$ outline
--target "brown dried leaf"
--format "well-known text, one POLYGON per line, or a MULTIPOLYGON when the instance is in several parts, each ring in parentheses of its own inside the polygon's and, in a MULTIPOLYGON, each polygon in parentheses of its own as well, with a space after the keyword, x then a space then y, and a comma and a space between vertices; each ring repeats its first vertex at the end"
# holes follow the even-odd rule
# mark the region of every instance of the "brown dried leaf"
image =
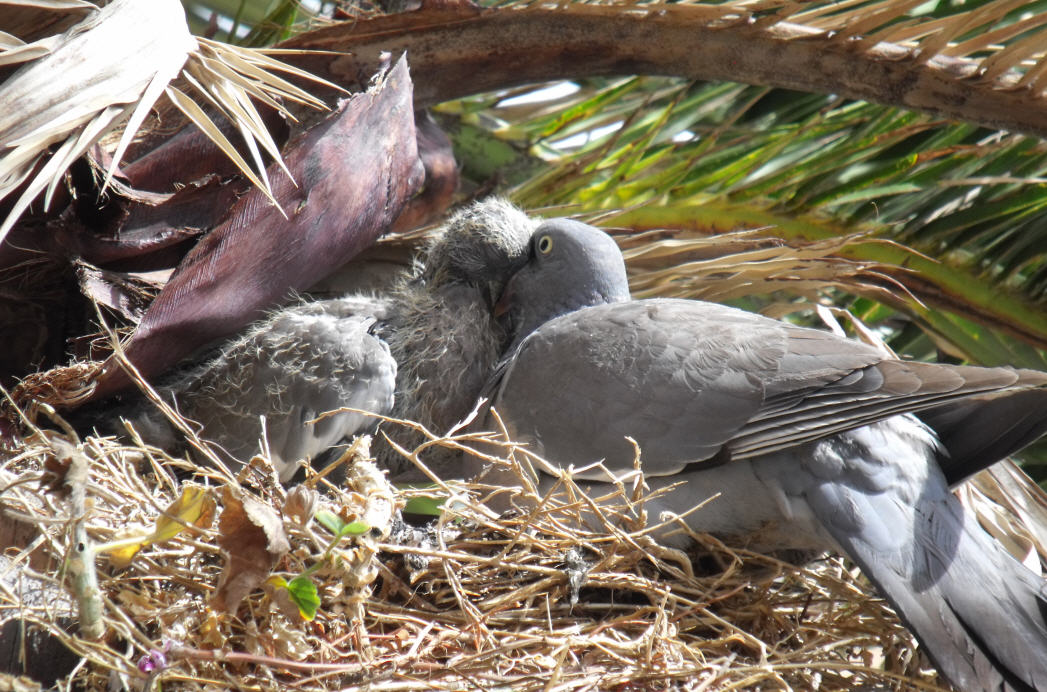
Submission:
POLYGON ((219 535, 218 542, 227 561, 222 573, 212 604, 215 608, 233 612, 246 595, 265 581, 276 564, 290 549, 280 516, 273 508, 247 495, 241 491, 227 486, 223 492, 223 509, 219 522, 219 535))
POLYGON ((155 286, 133 276, 97 268, 84 262, 77 262, 75 266, 82 293, 96 303, 112 309, 126 319, 137 320, 145 310, 156 291, 155 286))
POLYGON ((50 448, 49 453, 45 459, 44 464, 45 473, 41 478, 40 487, 64 497, 69 491, 66 485, 66 479, 76 458, 83 455, 74 445, 58 435, 49 435, 50 448))
POLYGON ((316 512, 319 497, 319 493, 314 489, 301 484, 292 488, 288 491, 283 510, 284 515, 295 519, 298 524, 304 526, 311 521, 316 512))

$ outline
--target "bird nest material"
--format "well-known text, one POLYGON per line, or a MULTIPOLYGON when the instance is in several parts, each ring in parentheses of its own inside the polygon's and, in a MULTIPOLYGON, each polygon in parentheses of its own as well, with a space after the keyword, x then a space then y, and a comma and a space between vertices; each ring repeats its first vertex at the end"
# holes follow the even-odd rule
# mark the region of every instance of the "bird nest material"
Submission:
MULTIPOLYGON (((18 617, 44 628, 85 659, 73 676, 85 688, 166 689, 556 689, 848 689, 879 685, 886 689, 938 689, 941 684, 887 605, 839 558, 823 556, 801 566, 699 536, 692 555, 665 548, 647 536, 647 529, 667 519, 645 516, 643 486, 621 487, 615 498, 600 498, 603 527, 578 529, 577 515, 595 502, 566 482, 572 500, 534 497, 536 510, 497 517, 478 501, 491 487, 439 482, 428 488, 393 488, 367 458, 367 445, 358 441, 343 458, 349 480, 335 485, 313 471, 299 489, 282 489, 268 460, 257 456, 233 482, 227 474, 197 467, 148 446, 35 428, 0 465, 0 507, 6 519, 33 526, 36 539, 7 553, 25 588, 60 589, 63 581, 80 602, 79 629, 63 628, 63 611, 51 597, 36 605, 0 581, 0 621, 18 617), (395 508, 442 499, 443 512, 427 526, 413 527, 395 522, 395 508), (76 563, 79 558, 96 566, 97 591, 76 563), (315 586, 315 601, 301 588, 304 580, 315 586)), ((405 454, 423 469, 427 451, 437 445, 471 450, 518 473, 517 495, 532 492, 525 472, 526 450, 488 435, 434 436, 423 430, 428 441, 405 454)), ((392 439, 405 422, 388 421, 385 428, 392 439)))

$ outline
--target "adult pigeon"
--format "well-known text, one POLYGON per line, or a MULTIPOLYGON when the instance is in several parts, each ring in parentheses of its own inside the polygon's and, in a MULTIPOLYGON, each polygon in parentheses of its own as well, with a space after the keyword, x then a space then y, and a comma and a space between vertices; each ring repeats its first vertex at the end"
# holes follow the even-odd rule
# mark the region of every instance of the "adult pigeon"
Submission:
POLYGON ((500 305, 517 336, 486 391, 510 434, 545 459, 545 471, 570 470, 596 497, 611 489, 600 484, 632 473, 636 451, 626 435, 637 441, 646 482, 654 488, 682 482, 687 486, 662 495, 647 511, 682 515, 706 497, 720 496, 683 519, 694 531, 751 536, 763 547, 839 550, 851 557, 893 605, 946 677, 961 690, 1047 689, 1047 591, 1043 580, 1011 557, 981 529, 951 493, 943 467, 957 478, 1001 459, 1043 433, 1047 427, 1047 374, 1026 370, 939 365, 890 359, 873 346, 706 302, 668 299, 630 300, 623 260, 612 238, 577 221, 557 220, 541 224, 533 235, 529 263, 510 280, 500 305), (930 412, 925 422, 916 417, 922 408, 930 412))
MULTIPOLYGON (((490 199, 471 206, 453 216, 430 246, 415 272, 384 296, 356 295, 302 304, 276 311, 199 363, 182 368, 163 382, 158 391, 185 417, 201 425, 200 435, 235 469, 265 447, 283 482, 291 480, 301 460, 310 460, 342 440, 375 426, 375 417, 346 411, 313 424, 309 422, 325 412, 344 407, 414 420, 442 433, 470 412, 483 385, 506 346, 507 333, 493 317, 492 308, 508 276, 526 260, 527 242, 536 223, 505 200, 490 199)), ((159 410, 139 405, 129 418, 147 441, 177 449, 180 437, 159 410)), ((401 476, 408 463, 389 447, 375 450, 385 465, 401 476)))

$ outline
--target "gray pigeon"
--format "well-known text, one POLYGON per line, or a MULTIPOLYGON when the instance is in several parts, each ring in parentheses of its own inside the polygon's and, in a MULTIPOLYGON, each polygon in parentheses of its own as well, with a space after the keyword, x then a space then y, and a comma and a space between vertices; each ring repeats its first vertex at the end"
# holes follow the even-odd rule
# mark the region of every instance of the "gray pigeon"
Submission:
MULTIPOLYGON (((453 216, 428 249, 414 274, 382 297, 359 295, 302 304, 277 311, 219 349, 217 354, 166 379, 158 390, 183 416, 201 425, 201 434, 234 469, 260 451, 263 433, 282 482, 290 481, 301 460, 311 460, 338 442, 375 426, 375 417, 345 412, 311 425, 309 421, 325 412, 344 406, 414 420, 442 433, 471 412, 479 392, 505 348, 508 334, 491 315, 494 301, 502 291, 504 279, 526 259, 527 242, 536 223, 504 200, 492 199, 473 205, 453 216)), ((146 440, 174 450, 180 437, 154 407, 138 406, 131 419, 146 440)), ((407 462, 390 448, 379 448, 380 459, 402 476, 407 462)), ((409 434, 391 431, 393 437, 410 443, 409 434)))
POLYGON ((1047 429, 1047 374, 1036 371, 929 364, 888 359, 876 348, 827 333, 700 301, 664 299, 629 300, 623 259, 611 237, 585 224, 562 220, 545 222, 534 232, 530 262, 510 280, 501 305, 518 336, 486 391, 510 433, 547 461, 546 470, 568 469, 597 496, 611 489, 600 484, 632 473, 635 450, 626 435, 638 441, 646 482, 653 488, 686 483, 646 507, 655 516, 667 511, 682 515, 708 496, 722 495, 684 519, 694 531, 749 537, 761 548, 839 550, 853 559, 896 609, 947 678, 961 690, 1047 689, 1047 591, 1043 580, 1007 554, 966 512, 949 490, 949 481, 994 463, 1035 439, 1047 429))
MULTIPOLYGON (((200 425, 199 434, 233 470, 261 451, 264 443, 282 482, 289 482, 298 468, 297 460, 311 460, 351 435, 374 428, 375 418, 363 414, 344 412, 310 425, 321 413, 344 407, 385 414, 392 410, 397 367, 387 344, 374 334, 377 322, 389 312, 389 301, 361 296, 306 303, 275 312, 220 348, 217 354, 170 377, 157 390, 184 417, 200 425)), ((145 440, 169 450, 179 450, 181 438, 164 415, 153 406, 139 405, 130 419, 145 440)))

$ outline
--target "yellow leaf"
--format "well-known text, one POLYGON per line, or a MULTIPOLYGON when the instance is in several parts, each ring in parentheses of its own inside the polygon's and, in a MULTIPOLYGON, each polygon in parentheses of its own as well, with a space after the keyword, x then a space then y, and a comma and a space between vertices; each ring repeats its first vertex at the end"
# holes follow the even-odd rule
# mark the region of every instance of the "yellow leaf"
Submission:
POLYGON ((168 507, 158 519, 154 530, 150 535, 139 538, 122 539, 107 545, 98 547, 98 552, 108 554, 111 563, 118 569, 127 566, 141 549, 149 545, 162 543, 172 538, 181 532, 192 527, 207 528, 213 523, 216 507, 215 501, 207 488, 194 485, 185 485, 180 497, 168 507))
POLYGON ((208 489, 202 486, 190 485, 185 485, 179 498, 167 508, 157 521, 156 527, 152 535, 147 539, 147 543, 161 543, 170 539, 189 527, 207 528, 213 523, 216 506, 215 501, 208 489))
POLYGON ((132 543, 129 543, 112 548, 106 551, 108 555, 110 562, 115 568, 122 569, 130 564, 134 557, 143 547, 149 543, 149 539, 145 538, 140 541, 132 543))

